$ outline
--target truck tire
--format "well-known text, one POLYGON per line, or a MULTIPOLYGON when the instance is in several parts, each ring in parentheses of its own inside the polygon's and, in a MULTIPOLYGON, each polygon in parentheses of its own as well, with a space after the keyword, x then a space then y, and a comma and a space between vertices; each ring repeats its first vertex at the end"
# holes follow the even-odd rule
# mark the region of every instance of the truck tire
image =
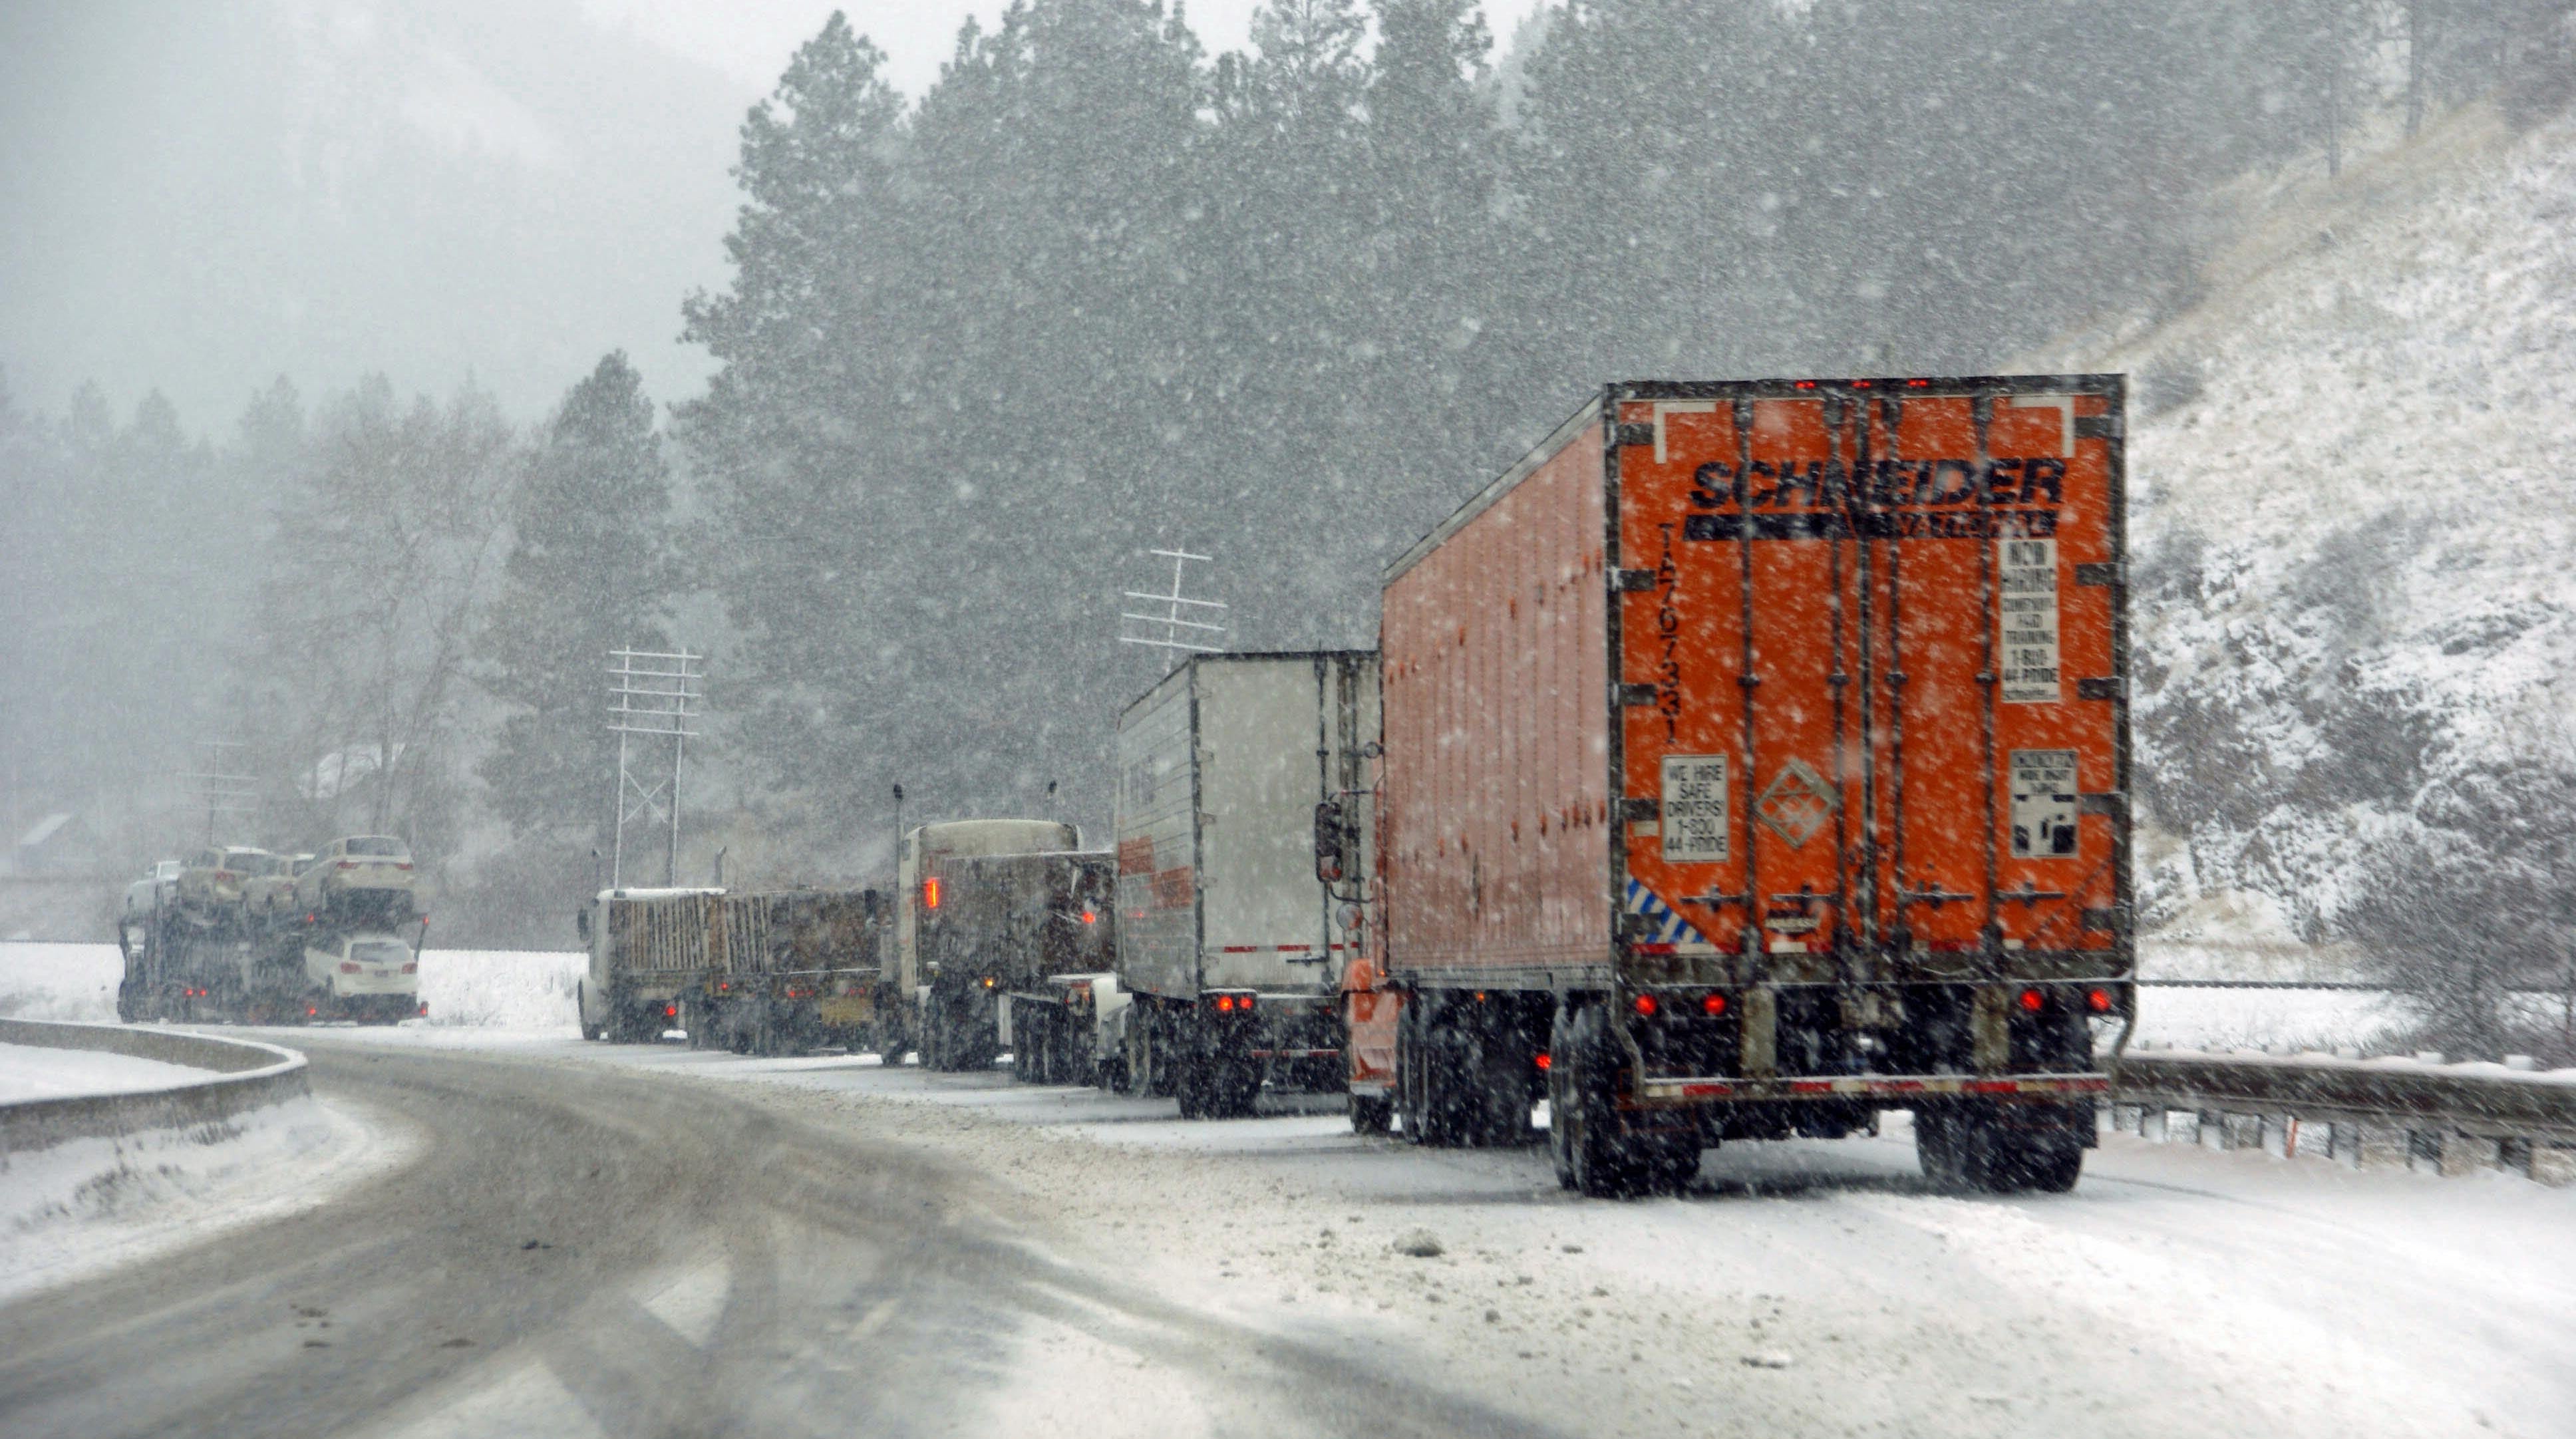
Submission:
POLYGON ((1915 1115, 1918 1157, 1926 1177, 1939 1186, 1995 1193, 2072 1191, 2079 1180, 2084 1153, 2079 1139, 2058 1133, 2025 1131, 1973 1115, 1935 1113, 1915 1115))
POLYGON ((1456 1147, 1474 1142, 1477 1057, 1475 1039, 1434 996, 1426 995, 1405 1006, 1399 1020, 1396 1109, 1408 1141, 1431 1147, 1456 1147))
POLYGON ((1598 1005, 1559 1010, 1550 1043, 1549 1093, 1551 1106, 1550 1153, 1561 1186, 1593 1198, 1627 1198, 1683 1183, 1697 1170, 1697 1144, 1624 1133, 1615 1103, 1619 1061, 1604 1011, 1598 1005))
POLYGON ((576 990, 577 1022, 582 1039, 586 1042, 596 1042, 602 1039, 605 1032, 604 1026, 592 1024, 588 1018, 586 981, 579 981, 576 990))
POLYGON ((1384 1136, 1391 1131, 1394 1105, 1390 1097, 1350 1093, 1347 1098, 1350 1121, 1354 1132, 1361 1135, 1384 1136))
POLYGON ((1478 1005, 1472 1012, 1475 1023, 1464 1029, 1471 1044, 1470 1066, 1460 1076, 1466 1090, 1459 1096, 1465 1122, 1463 1143, 1481 1147, 1517 1147, 1527 1143, 1533 1134, 1530 1077, 1536 1053, 1510 1005, 1497 1002, 1478 1005))

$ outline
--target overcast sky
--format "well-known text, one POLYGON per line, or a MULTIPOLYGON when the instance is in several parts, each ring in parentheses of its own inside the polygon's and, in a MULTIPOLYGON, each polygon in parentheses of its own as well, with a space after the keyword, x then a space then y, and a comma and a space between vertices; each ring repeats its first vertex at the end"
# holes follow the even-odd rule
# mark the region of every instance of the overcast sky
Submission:
MULTIPOLYGON (((19 406, 59 412, 79 381, 96 379, 120 415, 155 386, 171 397, 191 431, 225 436, 251 392, 282 373, 313 397, 380 369, 402 390, 446 393, 469 374, 521 419, 537 418, 607 349, 627 349, 661 401, 693 393, 709 369, 704 353, 677 343, 681 297, 726 282, 720 243, 737 202, 729 176, 740 118, 834 6, 805 0, 302 0, 0 0, 0 363, 19 406)), ((839 7, 890 56, 893 81, 916 98, 936 77, 967 14, 990 26, 1005 6, 961 0, 864 0, 839 7)), ((1243 46, 1256 0, 1191 0, 1187 17, 1211 53, 1243 46)), ((1499 44, 1539 0, 1484 0, 1499 44)))

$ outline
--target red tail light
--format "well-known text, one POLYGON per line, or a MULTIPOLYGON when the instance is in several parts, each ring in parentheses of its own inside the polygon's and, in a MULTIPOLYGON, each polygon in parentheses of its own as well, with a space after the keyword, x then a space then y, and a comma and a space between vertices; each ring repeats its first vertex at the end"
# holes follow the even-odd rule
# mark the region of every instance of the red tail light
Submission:
POLYGON ((407 860, 395 863, 398 870, 407 872, 413 869, 413 864, 407 860))
POLYGON ((361 967, 357 962, 343 961, 338 966, 339 972, 345 974, 356 974, 361 971, 361 967))
POLYGON ((923 905, 926 910, 937 910, 941 903, 941 881, 936 877, 923 879, 922 886, 923 905))
POLYGON ((1230 995, 1217 995, 1214 1001, 1214 1007, 1221 1012, 1231 1012, 1235 1006, 1234 996, 1230 995))
POLYGON ((1721 994, 1711 993, 1703 997, 1701 1006, 1705 1015, 1714 1017, 1726 1014, 1728 1007, 1728 1000, 1721 994))
POLYGON ((1552 1066, 1552 1056, 1547 1052, 1542 1051, 1535 1056, 1535 1067, 1541 1071, 1548 1071, 1552 1066))
POLYGON ((337 863, 337 869, 344 871, 360 868, 359 862, 345 859, 337 863))
POLYGON ((418 1007, 418 1015, 424 1017, 429 1013, 429 1005, 424 1001, 418 1007))
POLYGON ((318 1017, 318 1006, 308 1005, 308 1017, 318 1017))
POLYGON ((2045 998, 2041 991, 2034 988, 2021 991, 2018 997, 2019 1006, 2024 1012, 2037 1013, 2045 1007, 2045 998))
POLYGON ((2096 1014, 2109 1013, 2113 1006, 2112 996, 2105 989, 2093 988, 2087 994, 2087 1006, 2096 1014))
POLYGON ((236 881, 237 877, 234 873, 228 870, 217 869, 214 873, 213 877, 216 883, 231 883, 236 881))
POLYGON ((676 1004, 666 1004, 665 1009, 665 1018, 676 1018, 678 1013, 676 1004))
POLYGON ((1632 1005, 1635 1013, 1642 1017, 1652 1017, 1658 1013, 1660 1007, 1656 996, 1650 993, 1640 993, 1633 998, 1632 1005))

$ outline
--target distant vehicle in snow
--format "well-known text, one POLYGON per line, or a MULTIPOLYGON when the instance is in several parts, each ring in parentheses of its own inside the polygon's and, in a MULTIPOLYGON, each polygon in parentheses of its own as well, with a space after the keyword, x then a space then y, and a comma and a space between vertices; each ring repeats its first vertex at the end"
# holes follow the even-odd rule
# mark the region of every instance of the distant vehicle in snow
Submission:
POLYGON ((299 875, 315 858, 311 853, 280 857, 272 872, 251 877, 242 884, 242 909, 245 926, 255 927, 274 924, 301 913, 296 899, 296 886, 299 875))
POLYGON ((985 945, 1001 940, 996 928, 1000 911, 973 904, 974 914, 951 921, 950 902, 963 878, 963 862, 981 857, 1078 851, 1081 839, 1077 826, 1045 819, 991 819, 942 822, 916 827, 904 836, 898 866, 893 937, 884 979, 891 998, 883 1040, 890 1060, 915 1047, 925 1068, 963 1070, 990 1066, 999 1054, 998 975, 983 971, 985 945))
MULTIPOLYGON (((419 1014, 419 950, 395 935, 384 931, 362 930, 323 935, 302 946, 305 1019, 349 1019, 364 1023, 392 1023, 419 1014)), ((295 996, 284 996, 291 1022, 295 996)))
POLYGON ((1351 885, 1364 877, 1367 760, 1379 735, 1377 656, 1371 651, 1197 654, 1126 707, 1116 732, 1117 980, 1127 1005, 1116 1026, 1123 1041, 1121 1075, 1130 1092, 1173 1095, 1186 1118, 1249 1115, 1262 1088, 1333 1092, 1342 1090, 1343 1019, 1337 999, 1341 962, 1355 945, 1357 912, 1336 892, 1344 877, 1319 873, 1311 852, 1319 809, 1350 816, 1351 885))
POLYGON ((156 862, 138 879, 127 886, 120 905, 120 922, 129 925, 145 923, 175 896, 176 882, 186 866, 184 860, 165 859, 156 862))
POLYGON ((246 846, 228 846, 203 849, 183 868, 176 883, 175 902, 183 918, 201 928, 229 928, 238 919, 245 883, 254 878, 274 874, 283 861, 268 850, 246 846))
POLYGON ((338 839, 323 847, 298 873, 294 883, 294 901, 307 912, 328 912, 400 922, 409 918, 413 908, 414 866, 408 842, 388 836, 354 836, 338 839))

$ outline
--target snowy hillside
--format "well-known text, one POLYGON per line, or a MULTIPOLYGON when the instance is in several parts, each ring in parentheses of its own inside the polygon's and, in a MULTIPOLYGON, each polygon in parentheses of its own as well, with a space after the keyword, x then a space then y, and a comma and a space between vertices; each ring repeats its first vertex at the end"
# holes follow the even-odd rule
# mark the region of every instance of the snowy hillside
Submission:
MULTIPOLYGON (((2576 124, 2566 117, 2519 137, 2477 106, 2346 169, 2249 198, 2247 235, 2209 266, 2209 291, 2192 310, 2116 339, 2077 340, 2041 363, 2130 372, 2140 781, 2150 815, 2180 830, 2149 846, 2140 877, 2149 920, 2172 939, 2225 934, 2252 912, 2318 934, 2352 901, 2369 847, 2429 814, 2485 843, 2460 816, 2514 787, 2494 777, 2518 766, 2564 775, 2575 724, 2565 681, 2576 661, 2576 404, 2565 388, 2576 367, 2576 124), (2222 894, 2241 887, 2278 896, 2277 907, 2222 894)), ((2505 808, 2507 827, 2539 822, 2505 808)))

